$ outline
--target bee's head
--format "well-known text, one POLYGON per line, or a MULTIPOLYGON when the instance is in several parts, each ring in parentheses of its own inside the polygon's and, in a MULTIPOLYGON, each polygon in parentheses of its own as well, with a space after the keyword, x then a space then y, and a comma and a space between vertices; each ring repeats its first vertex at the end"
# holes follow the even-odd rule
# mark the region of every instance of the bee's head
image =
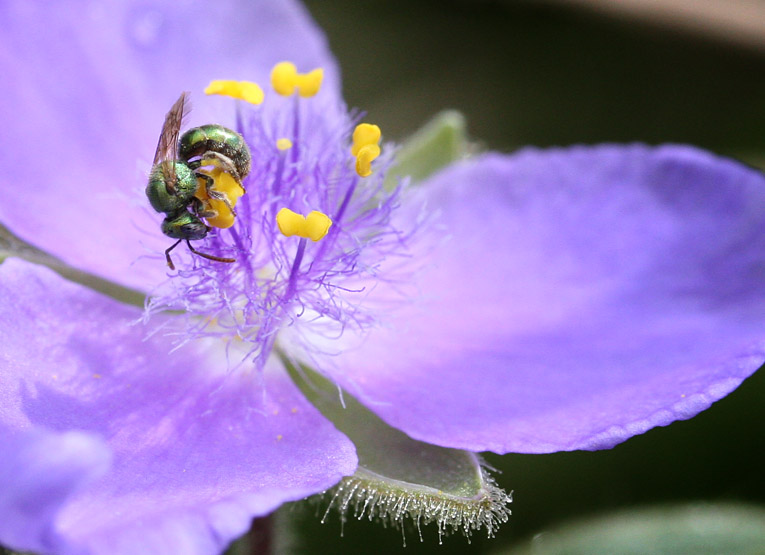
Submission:
POLYGON ((172 238, 190 240, 198 240, 206 237, 209 229, 197 216, 189 212, 184 212, 174 217, 169 216, 162 222, 162 230, 164 234, 172 238))

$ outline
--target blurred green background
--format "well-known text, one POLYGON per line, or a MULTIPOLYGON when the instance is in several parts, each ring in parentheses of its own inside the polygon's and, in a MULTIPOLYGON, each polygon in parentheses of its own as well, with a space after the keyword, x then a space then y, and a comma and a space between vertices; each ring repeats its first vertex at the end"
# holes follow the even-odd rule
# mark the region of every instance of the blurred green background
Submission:
MULTIPOLYGON (((367 119, 380 125, 387 140, 402 140, 440 110, 454 108, 466 114, 470 136, 485 148, 506 151, 528 144, 544 146, 611 141, 676 142, 690 143, 758 165, 765 160, 765 46, 748 45, 671 27, 609 17, 556 3, 496 1, 309 0, 306 5, 326 33, 343 70, 345 96, 349 105, 368 111, 367 119)), ((326 505, 293 504, 278 512, 277 523, 296 531, 291 550, 296 553, 480 553, 498 550, 568 521, 623 509, 679 502, 740 502, 765 505, 764 467, 765 375, 762 370, 738 390, 692 420, 653 430, 609 451, 485 457, 503 473, 496 476, 501 486, 514 492, 513 515, 494 540, 486 541, 482 533, 475 534, 470 545, 459 535, 448 537, 440 547, 435 526, 424 528, 425 543, 419 543, 415 529, 407 530, 407 549, 403 549, 399 531, 351 519, 342 530, 336 513, 323 526, 318 521, 326 505)))
POLYGON ((610 141, 687 142, 725 153, 757 154, 765 148, 765 37, 760 51, 667 28, 660 28, 631 20, 600 17, 583 10, 558 6, 555 2, 379 0, 356 2, 345 0, 311 0, 305 3, 326 33, 343 70, 345 95, 349 105, 366 110, 371 120, 379 122, 388 138, 401 139, 440 109, 455 108, 466 114, 472 136, 494 149, 508 150, 521 145, 561 145, 610 141))

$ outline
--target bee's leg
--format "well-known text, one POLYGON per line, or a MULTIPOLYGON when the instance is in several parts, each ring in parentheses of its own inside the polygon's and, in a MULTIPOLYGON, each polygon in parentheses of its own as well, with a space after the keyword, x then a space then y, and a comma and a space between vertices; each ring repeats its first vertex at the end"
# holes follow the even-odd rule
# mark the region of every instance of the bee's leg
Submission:
POLYGON ((205 180, 205 188, 209 197, 219 200, 222 200, 230 211, 232 215, 236 217, 237 214, 226 195, 214 189, 214 179, 210 176, 197 170, 194 175, 205 180))
POLYGON ((192 201, 192 208, 194 212, 198 217, 203 218, 213 218, 218 216, 218 212, 214 210, 209 209, 205 210, 202 201, 195 197, 192 201))
POLYGON ((186 240, 188 247, 191 252, 209 260, 227 263, 234 263, 236 259, 230 258, 218 257, 213 255, 207 254, 196 250, 191 244, 189 240, 186 240))
POLYGON ((170 252, 183 240, 181 239, 177 241, 170 247, 165 251, 166 259, 168 267, 172 270, 175 270, 175 267, 172 261, 170 256, 170 252))
POLYGON ((217 161, 221 169, 230 174, 241 187, 246 194, 246 191, 243 185, 235 164, 232 159, 216 151, 206 151, 201 157, 200 161, 213 159, 217 161))

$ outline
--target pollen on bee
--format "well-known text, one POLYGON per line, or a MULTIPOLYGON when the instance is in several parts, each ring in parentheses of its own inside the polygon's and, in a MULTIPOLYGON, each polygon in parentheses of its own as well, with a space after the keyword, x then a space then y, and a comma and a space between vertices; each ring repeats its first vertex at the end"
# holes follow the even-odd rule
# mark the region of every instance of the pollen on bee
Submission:
POLYGON ((284 61, 275 65, 271 73, 271 80, 272 86, 277 93, 283 96, 290 96, 294 93, 296 88, 300 97, 310 97, 314 96, 319 92, 323 79, 323 68, 317 68, 307 73, 298 73, 296 67, 293 63, 284 61))
POLYGON ((231 227, 236 219, 229 206, 233 208, 245 191, 233 177, 218 167, 214 167, 212 170, 201 172, 211 177, 214 181, 213 190, 224 195, 226 199, 211 198, 208 193, 205 179, 201 178, 195 195, 202 203, 204 211, 214 215, 204 218, 209 226, 223 229, 231 227))
POLYGON ((313 241, 316 242, 326 236, 332 223, 331 219, 320 211, 312 211, 306 216, 296 213, 285 207, 278 212, 276 218, 279 229, 282 234, 288 237, 296 235, 305 238, 309 238, 313 241))

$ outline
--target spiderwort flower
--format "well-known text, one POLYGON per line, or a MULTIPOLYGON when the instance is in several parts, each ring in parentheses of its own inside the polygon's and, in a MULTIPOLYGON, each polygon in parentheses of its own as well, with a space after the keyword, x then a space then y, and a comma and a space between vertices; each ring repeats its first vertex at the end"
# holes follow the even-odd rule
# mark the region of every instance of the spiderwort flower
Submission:
MULTIPOLYGON (((22 171, 26 187, 5 183, 0 218, 15 234, 80 269, 150 294, 146 311, 118 302, 22 259, 8 258, 0 266, 2 352, 0 356, 0 544, 46 552, 216 552, 245 530, 251 518, 330 486, 356 469, 354 446, 308 403, 288 377, 275 351, 320 370, 390 424, 425 442, 475 451, 524 452, 606 448, 657 425, 692 416, 737 387, 764 359, 765 180, 757 171, 689 147, 599 146, 483 155, 452 166, 413 188, 404 181, 389 191, 383 179, 392 157, 374 126, 359 127, 340 99, 338 72, 320 34, 298 4, 277 0, 257 3, 218 2, 214 19, 178 2, 154 7, 124 2, 112 10, 83 2, 79 9, 7 1, 0 10, 10 47, 0 62, 8 83, 0 109, 13 134, 2 134, 2 149, 22 171), (239 105, 234 119, 231 98, 197 97, 192 120, 236 125, 253 151, 253 168, 231 214, 215 206, 221 220, 203 248, 236 261, 227 265, 179 251, 176 272, 167 272, 162 254, 168 245, 141 193, 163 114, 182 89, 259 100, 258 90, 248 83, 269 83, 274 64, 282 60, 260 106, 239 105), (50 58, 57 41, 66 41, 70 56, 50 58)), ((224 173, 210 171, 222 189, 224 173)))

